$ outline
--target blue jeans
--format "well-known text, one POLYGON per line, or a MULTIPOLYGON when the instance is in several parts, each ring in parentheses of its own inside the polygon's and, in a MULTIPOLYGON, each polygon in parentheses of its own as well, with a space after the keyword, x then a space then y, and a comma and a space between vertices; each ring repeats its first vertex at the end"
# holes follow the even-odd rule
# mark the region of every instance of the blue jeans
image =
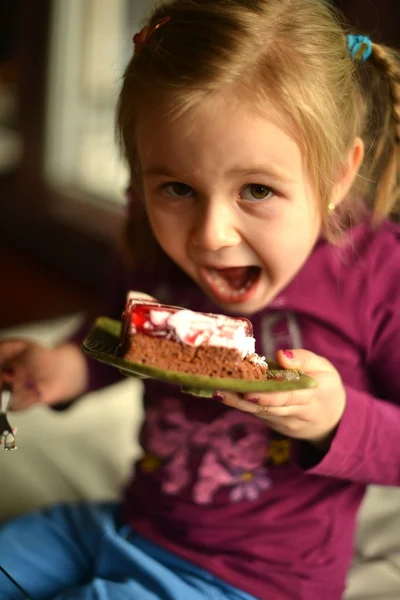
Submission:
MULTIPOLYGON (((118 505, 113 503, 95 504, 60 505, 46 510, 33 512, 4 523, 0 528, 0 564, 27 593, 32 600, 247 600, 256 600, 253 596, 236 589, 204 570, 151 543, 127 527, 118 524, 118 505)), ((26 596, 0 571, 0 600, 25 600, 26 596)))

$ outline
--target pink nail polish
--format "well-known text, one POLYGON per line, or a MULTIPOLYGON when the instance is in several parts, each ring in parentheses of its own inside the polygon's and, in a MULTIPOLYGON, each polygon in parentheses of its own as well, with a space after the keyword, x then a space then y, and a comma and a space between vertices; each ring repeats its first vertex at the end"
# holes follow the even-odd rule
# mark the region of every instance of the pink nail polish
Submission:
POLYGON ((224 396, 219 392, 215 392, 212 397, 213 399, 217 401, 222 402, 224 401, 224 396))
POLYGON ((32 391, 36 393, 40 393, 39 392, 36 382, 30 379, 29 379, 25 381, 24 384, 27 389, 32 391))
POLYGON ((287 359, 292 360, 294 359, 294 355, 292 351, 288 350, 284 350, 282 351, 284 355, 287 359))
POLYGON ((254 404, 258 404, 259 402, 259 397, 255 396, 251 396, 246 398, 247 401, 254 404))

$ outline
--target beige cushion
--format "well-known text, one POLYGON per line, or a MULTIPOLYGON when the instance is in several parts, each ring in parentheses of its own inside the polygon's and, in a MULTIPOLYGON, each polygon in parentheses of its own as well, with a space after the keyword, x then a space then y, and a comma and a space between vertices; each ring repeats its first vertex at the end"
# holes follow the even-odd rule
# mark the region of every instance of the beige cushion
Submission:
MULTIPOLYGON (((10 419, 17 429, 18 450, 14 452, 0 451, 1 492, 0 497, 0 520, 33 508, 60 501, 82 499, 118 499, 121 487, 131 471, 133 460, 140 452, 137 440, 137 431, 142 418, 141 403, 141 386, 139 382, 127 379, 111 387, 87 396, 66 412, 58 413, 42 407, 32 409, 24 413, 12 414, 10 419)), ((371 486, 360 515, 354 564, 349 576, 346 600, 400 600, 400 490, 371 486)), ((74 316, 38 324, 31 324, 15 330, 0 332, 0 338, 13 333, 50 344, 62 339, 77 326, 80 317, 74 316)))
MULTIPOLYGON (((7 452, 0 448, 1 491, 0 496, 0 520, 36 507, 61 501, 81 499, 110 499, 118 497, 121 487, 131 471, 133 459, 138 455, 137 430, 141 420, 141 384, 137 381, 127 378, 117 384, 83 398, 67 411, 57 412, 45 407, 36 407, 24 412, 10 413, 9 420, 17 429, 17 451, 7 452)), ((73 315, 62 319, 29 325, 11 330, 0 332, 0 339, 12 335, 22 336, 48 344, 53 344, 65 338, 79 324, 79 317, 73 315)))
POLYGON ((346 600, 400 600, 400 489, 375 486, 371 486, 364 501, 359 518, 356 549, 348 584, 346 600))

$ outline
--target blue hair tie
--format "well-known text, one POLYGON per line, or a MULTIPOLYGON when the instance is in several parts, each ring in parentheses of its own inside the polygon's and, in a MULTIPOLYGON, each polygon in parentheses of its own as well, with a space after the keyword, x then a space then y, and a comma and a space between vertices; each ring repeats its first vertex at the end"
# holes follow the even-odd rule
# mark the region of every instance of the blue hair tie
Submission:
POLYGON ((370 57, 372 53, 372 43, 371 39, 367 36, 357 35, 347 35, 347 43, 352 59, 357 59, 362 61, 366 61, 370 57))

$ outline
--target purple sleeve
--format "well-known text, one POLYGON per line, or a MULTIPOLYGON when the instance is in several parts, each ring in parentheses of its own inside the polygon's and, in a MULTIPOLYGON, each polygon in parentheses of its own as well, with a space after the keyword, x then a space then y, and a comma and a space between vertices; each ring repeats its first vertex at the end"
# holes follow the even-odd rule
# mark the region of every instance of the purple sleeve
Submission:
POLYGON ((365 484, 400 485, 400 238, 399 229, 393 226, 375 254, 369 270, 370 275, 364 307, 364 360, 370 376, 372 387, 377 392, 373 395, 347 387, 347 405, 339 427, 329 451, 317 465, 306 472, 310 474, 341 478, 365 484))
POLYGON ((315 467, 306 471, 310 474, 344 479, 364 484, 393 485, 400 485, 400 407, 387 401, 382 401, 363 392, 347 389, 347 405, 339 427, 329 451, 315 467))

